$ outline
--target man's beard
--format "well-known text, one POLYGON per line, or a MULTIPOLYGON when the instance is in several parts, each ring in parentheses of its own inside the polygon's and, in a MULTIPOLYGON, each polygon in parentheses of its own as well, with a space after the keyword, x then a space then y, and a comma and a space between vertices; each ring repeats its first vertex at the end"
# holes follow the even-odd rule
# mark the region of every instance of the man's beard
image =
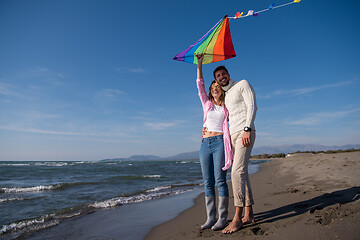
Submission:
POLYGON ((227 83, 223 83, 223 78, 220 82, 222 87, 225 87, 226 86, 230 83, 229 78, 225 78, 226 82, 227 83))

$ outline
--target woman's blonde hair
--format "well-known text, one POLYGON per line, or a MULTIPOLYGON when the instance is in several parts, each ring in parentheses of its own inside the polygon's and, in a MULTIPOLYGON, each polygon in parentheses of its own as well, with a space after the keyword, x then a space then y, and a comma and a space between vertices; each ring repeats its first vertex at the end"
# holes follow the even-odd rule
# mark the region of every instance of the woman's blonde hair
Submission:
MULTIPOLYGON (((225 93, 223 89, 222 89, 220 85, 219 86, 219 90, 221 94, 219 100, 219 101, 221 105, 225 103, 224 98, 225 100, 225 93)), ((209 92, 208 96, 210 100, 214 103, 214 98, 211 93, 212 88, 215 83, 218 83, 214 80, 213 80, 209 88, 209 92)))

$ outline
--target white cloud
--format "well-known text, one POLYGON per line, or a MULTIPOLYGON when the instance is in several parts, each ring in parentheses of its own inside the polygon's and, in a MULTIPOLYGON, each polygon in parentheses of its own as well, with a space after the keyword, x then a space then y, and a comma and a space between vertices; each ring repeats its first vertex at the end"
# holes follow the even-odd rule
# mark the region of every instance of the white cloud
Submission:
POLYGON ((350 114, 360 111, 360 108, 355 108, 357 109, 339 111, 329 112, 323 112, 315 113, 312 115, 301 119, 293 120, 287 120, 286 123, 290 125, 301 125, 310 126, 317 125, 324 122, 325 121, 331 119, 342 118, 350 114))
POLYGON ((22 95, 18 93, 13 90, 13 86, 12 85, 0 82, 0 95, 9 96, 13 96, 18 97, 22 95))
POLYGON ((326 140, 324 137, 313 135, 306 135, 294 134, 294 136, 287 136, 279 135, 279 133, 274 133, 273 136, 262 137, 256 138, 254 148, 265 146, 272 146, 294 144, 314 144, 316 143, 327 144, 326 140))
POLYGON ((185 121, 177 120, 176 121, 170 122, 145 122, 144 125, 149 128, 153 130, 164 130, 170 128, 171 128, 178 125, 185 121))
POLYGON ((140 73, 144 73, 146 72, 145 69, 144 69, 141 67, 126 68, 124 67, 117 67, 114 69, 118 72, 129 72, 138 74, 140 73))
POLYGON ((48 68, 44 67, 35 67, 37 68, 33 68, 29 70, 28 69, 28 73, 30 73, 30 74, 38 76, 38 75, 42 75, 42 74, 51 72, 48 68))
POLYGON ((288 90, 276 90, 266 95, 259 95, 258 98, 267 99, 269 99, 275 97, 291 97, 306 94, 320 90, 330 88, 338 87, 352 83, 351 81, 347 81, 345 82, 341 82, 332 84, 328 84, 320 86, 313 87, 307 88, 303 88, 288 90))
POLYGON ((14 125, 8 125, 6 126, 0 126, 1 131, 2 130, 13 131, 21 132, 36 133, 44 134, 57 135, 84 135, 83 133, 77 132, 55 131, 57 130, 46 130, 35 128, 29 128, 21 127, 14 125))
POLYGON ((256 134, 257 137, 266 137, 273 136, 273 133, 269 132, 261 131, 257 131, 256 134))
POLYGON ((37 111, 23 111, 25 112, 21 112, 18 114, 21 118, 22 119, 26 121, 36 120, 40 120, 55 119, 60 117, 59 115, 55 114, 46 113, 42 113, 37 111))
POLYGON ((143 68, 139 67, 135 68, 133 68, 129 69, 130 72, 137 73, 144 73, 145 71, 143 68))
POLYGON ((123 91, 116 89, 102 89, 102 90, 97 93, 96 92, 95 99, 96 99, 104 101, 116 101, 120 100, 120 96, 125 95, 127 94, 123 91))
POLYGON ((35 68, 27 69, 28 70, 19 71, 17 77, 28 79, 31 78, 43 80, 47 80, 46 81, 51 83, 54 82, 57 84, 62 83, 59 79, 66 79, 67 77, 62 73, 54 71, 45 67, 33 67, 35 68))
POLYGON ((108 125, 104 127, 103 125, 99 126, 95 125, 76 125, 69 123, 63 125, 61 130, 55 129, 46 129, 30 126, 29 124, 17 123, 13 123, 11 124, 0 124, 0 130, 13 131, 27 133, 34 133, 48 135, 56 135, 71 136, 94 137, 117 138, 123 138, 132 139, 137 138, 132 135, 127 134, 124 129, 128 130, 130 129, 123 126, 115 125, 108 125), (76 129, 79 131, 74 131, 71 129, 76 129), (68 125, 67 127, 64 125, 68 125))
POLYGON ((267 136, 262 136, 260 137, 257 132, 257 137, 255 141, 255 147, 266 146, 289 145, 294 144, 318 144, 331 146, 332 145, 337 145, 356 144, 360 143, 360 130, 346 128, 342 130, 336 129, 332 131, 323 132, 319 133, 319 132, 314 133, 313 131, 309 130, 298 129, 298 131, 290 133, 286 132, 275 132, 271 135, 267 136))

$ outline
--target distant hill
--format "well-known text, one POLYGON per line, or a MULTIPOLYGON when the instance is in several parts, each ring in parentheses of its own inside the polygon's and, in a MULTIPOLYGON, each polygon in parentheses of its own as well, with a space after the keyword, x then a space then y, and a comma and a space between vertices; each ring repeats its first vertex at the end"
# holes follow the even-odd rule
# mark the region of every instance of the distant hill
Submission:
POLYGON ((337 150, 356 149, 360 149, 360 145, 351 145, 333 146, 329 146, 314 144, 294 144, 292 145, 288 145, 270 146, 266 146, 254 148, 252 152, 252 155, 265 154, 269 154, 286 153, 284 154, 300 151, 318 151, 337 150))
POLYGON ((168 157, 162 157, 151 155, 134 155, 127 158, 118 158, 106 159, 100 160, 103 161, 137 161, 156 160, 187 160, 198 159, 199 157, 199 151, 193 151, 195 152, 191 152, 183 153, 168 157))
MULTIPOLYGON (((356 149, 360 149, 360 144, 354 144, 338 146, 329 146, 314 144, 294 144, 292 145, 287 145, 269 146, 257 147, 252 150, 252 155, 267 154, 287 153, 291 153, 299 151, 318 151, 339 150, 356 149)), ((181 153, 173 156, 167 157, 162 157, 151 155, 134 155, 127 158, 121 158, 105 159, 100 161, 134 161, 157 160, 190 160, 199 158, 199 151, 195 151, 191 152, 181 153)))
POLYGON ((166 160, 183 160, 198 159, 199 157, 199 151, 193 151, 195 152, 190 152, 178 154, 170 157, 167 157, 166 160))

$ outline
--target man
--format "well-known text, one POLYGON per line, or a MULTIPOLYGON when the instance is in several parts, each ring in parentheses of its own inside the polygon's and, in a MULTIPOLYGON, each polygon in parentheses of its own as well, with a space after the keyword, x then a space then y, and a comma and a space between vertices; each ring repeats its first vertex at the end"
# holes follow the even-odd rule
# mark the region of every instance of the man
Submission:
POLYGON ((248 173, 248 165, 251 152, 255 139, 255 129, 254 122, 257 108, 254 90, 246 80, 242 80, 237 82, 231 79, 227 69, 223 66, 219 66, 214 71, 214 78, 226 93, 225 98, 225 104, 229 112, 229 128, 231 137, 232 147, 234 152, 234 156, 231 175, 234 199, 234 203, 236 210, 233 220, 222 232, 225 233, 232 233, 240 229, 245 224, 254 222, 254 216, 252 206, 254 203, 248 173), (245 213, 242 219, 242 212, 245 207, 245 213))

